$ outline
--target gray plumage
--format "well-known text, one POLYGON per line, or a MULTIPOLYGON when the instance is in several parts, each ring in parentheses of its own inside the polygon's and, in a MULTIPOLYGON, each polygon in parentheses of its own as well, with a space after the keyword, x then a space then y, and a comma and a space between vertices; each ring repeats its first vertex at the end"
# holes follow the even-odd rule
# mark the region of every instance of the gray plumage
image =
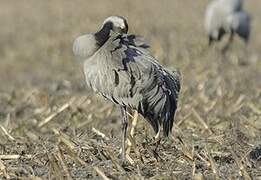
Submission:
POLYGON ((73 46, 73 51, 77 59, 84 61, 84 71, 87 84, 91 88, 116 104, 124 108, 128 107, 136 110, 147 119, 152 126, 157 134, 163 124, 163 131, 166 136, 170 133, 172 128, 175 112, 177 108, 178 95, 180 90, 180 75, 177 71, 173 72, 164 69, 148 51, 148 46, 140 36, 132 35, 127 35, 127 23, 124 18, 116 16, 111 16, 105 20, 100 31, 94 34, 87 34, 76 39, 73 46))
POLYGON ((208 4, 205 15, 205 29, 209 37, 209 45, 214 41, 218 41, 222 39, 222 38, 226 33, 230 33, 230 38, 232 41, 232 39, 235 33, 236 34, 240 37, 246 42, 248 41, 250 34, 250 21, 251 21, 250 17, 247 12, 246 13, 243 9, 243 0, 213 0, 208 4))
POLYGON ((250 32, 250 17, 246 12, 242 11, 234 13, 233 13, 229 19, 228 17, 228 20, 230 24, 231 29, 237 34, 238 34, 238 36, 242 38, 247 42, 249 40, 250 32))

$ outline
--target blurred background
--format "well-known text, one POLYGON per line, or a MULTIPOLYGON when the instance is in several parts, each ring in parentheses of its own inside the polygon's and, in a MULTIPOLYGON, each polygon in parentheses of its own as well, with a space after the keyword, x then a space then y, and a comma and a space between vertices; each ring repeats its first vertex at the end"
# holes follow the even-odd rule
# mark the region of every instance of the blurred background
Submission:
MULTIPOLYGON (((119 1, 107 2, 100 0, 94 2, 90 1, 62 1, 58 0, 52 1, 1 1, 0 12, 1 29, 0 32, 0 51, 0 78, 1 84, 0 89, 4 91, 10 88, 16 88, 22 84, 22 87, 31 86, 48 86, 53 82, 65 79, 72 81, 81 77, 80 73, 74 69, 76 66, 72 53, 72 43, 75 38, 81 34, 98 31, 105 17, 112 15, 120 15, 126 17, 129 23, 131 33, 143 35, 151 45, 152 52, 162 61, 166 64, 175 66, 183 69, 186 63, 194 63, 193 61, 204 63, 205 54, 199 55, 201 50, 206 46, 207 38, 204 32, 203 26, 205 9, 208 2, 207 0, 197 1, 190 0, 178 1, 167 0, 163 2, 153 1, 119 1)), ((260 58, 261 36, 257 33, 260 32, 260 23, 258 23, 261 16, 259 1, 253 0, 245 3, 245 8, 253 17, 251 37, 249 48, 251 52, 247 58, 247 62, 251 64, 251 60, 260 58)), ((218 60, 211 54, 211 62, 214 63, 218 60)), ((245 46, 239 46, 240 42, 235 45, 242 51, 245 46)), ((234 54, 238 54, 237 50, 234 54)))
MULTIPOLYGON (((116 157, 119 152, 121 124, 115 107, 86 88, 81 68, 74 59, 72 52, 72 43, 76 37, 85 33, 96 32, 100 27, 105 18, 112 15, 121 15, 128 20, 130 34, 136 34, 143 35, 151 47, 151 52, 164 66, 172 68, 179 68, 182 74, 182 90, 180 96, 179 107, 176 117, 176 123, 179 129, 174 128, 173 137, 181 136, 190 149, 197 146, 196 152, 200 152, 207 144, 215 160, 221 178, 232 177, 236 178, 240 176, 239 169, 236 159, 241 159, 247 175, 254 177, 260 176, 260 168, 249 165, 247 160, 241 158, 246 157, 248 152, 255 148, 261 141, 260 135, 261 131, 260 116, 261 104, 261 21, 261 1, 257 0, 244 1, 245 10, 249 12, 253 20, 250 40, 247 46, 237 37, 228 52, 223 56, 220 51, 226 42, 227 38, 213 47, 208 48, 208 38, 204 31, 204 13, 209 0, 166 0, 162 1, 154 0, 114 0, 110 1, 100 0, 91 1, 83 0, 54 0, 50 1, 40 0, 0 0, 0 124, 14 139, 10 138, 4 131, 0 133, 1 141, 0 154, 43 154, 34 160, 20 162, 8 161, 3 162, 7 174, 0 174, 4 177, 25 177, 34 176, 48 178, 57 176, 52 168, 55 165, 44 166, 55 157, 58 152, 54 147, 59 146, 60 140, 51 129, 57 129, 71 138, 79 146, 97 147, 91 143, 98 141, 96 134, 91 130, 94 126, 109 137, 104 146, 99 138, 100 148, 105 150, 107 146, 118 150, 113 151, 116 157), (39 124, 58 110, 64 104, 74 98, 82 102, 84 96, 84 103, 77 103, 39 128, 39 124), (224 138, 224 147, 207 141, 212 136, 215 137, 219 135, 224 138), (234 162, 223 158, 231 157, 231 152, 226 149, 227 145, 231 145, 235 152, 234 162), (210 127, 216 134, 209 135, 206 128, 210 127), (45 158, 47 152, 54 155, 45 158), (21 170, 25 163, 29 166, 21 170), (208 125, 202 126, 202 120, 208 125)), ((182 146, 172 138, 161 152, 160 156, 164 161, 161 169, 154 169, 161 161, 152 157, 148 147, 144 145, 137 145, 139 150, 149 162, 144 164, 132 153, 134 161, 138 163, 140 169, 130 165, 128 172, 130 176, 157 177, 173 176, 183 178, 191 178, 192 166, 184 155, 182 146)), ((84 153, 79 155, 89 165, 97 164, 104 169, 106 175, 110 177, 124 177, 124 172, 110 165, 101 158, 94 158, 102 155, 96 153, 90 160, 89 149, 84 153)), ((154 135, 146 121, 140 120, 137 125, 137 144, 151 142, 154 135)), ((97 176, 89 166, 84 168, 72 165, 71 160, 65 158, 71 177, 86 178, 92 178, 97 176)), ((212 169, 198 159, 196 173, 200 173, 209 178, 216 176, 212 169)), ((60 163, 57 167, 64 167, 60 163)))

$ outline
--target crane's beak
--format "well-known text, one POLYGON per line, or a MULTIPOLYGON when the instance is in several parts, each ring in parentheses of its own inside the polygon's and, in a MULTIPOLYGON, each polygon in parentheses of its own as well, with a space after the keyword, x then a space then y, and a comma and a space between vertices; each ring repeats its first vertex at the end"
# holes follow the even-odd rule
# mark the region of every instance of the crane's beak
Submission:
POLYGON ((127 30, 128 31, 126 28, 121 28, 121 33, 127 34, 127 30))
POLYGON ((128 30, 128 26, 126 22, 125 24, 120 27, 121 31, 121 33, 127 34, 128 30))

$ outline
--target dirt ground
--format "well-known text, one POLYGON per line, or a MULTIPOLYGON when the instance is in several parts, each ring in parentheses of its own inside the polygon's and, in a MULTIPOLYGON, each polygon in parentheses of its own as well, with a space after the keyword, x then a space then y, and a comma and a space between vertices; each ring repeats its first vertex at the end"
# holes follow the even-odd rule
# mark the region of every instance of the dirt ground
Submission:
POLYGON ((123 0, 105 1, 68 0, 38 1, 32 0, 8 1, 0 0, 0 164, 0 179, 169 179, 261 179, 261 54, 261 10, 261 1, 255 0, 245 1, 245 7, 252 17, 252 32, 249 44, 247 46, 237 37, 225 56, 220 53, 227 39, 211 48, 207 48, 207 39, 203 27, 204 13, 208 0, 170 0, 160 1, 156 0, 132 1, 123 0), (81 67, 75 61, 72 52, 72 43, 75 37, 87 32, 95 32, 100 26, 105 17, 116 14, 127 18, 131 33, 143 35, 151 47, 151 53, 165 66, 171 68, 179 68, 182 74, 182 88, 173 131, 169 138, 161 140, 160 145, 155 141, 152 129, 144 119, 139 116, 134 136, 129 135, 132 145, 128 150, 128 161, 123 166, 119 161, 121 133, 121 121, 117 107, 87 89, 85 85, 81 67))

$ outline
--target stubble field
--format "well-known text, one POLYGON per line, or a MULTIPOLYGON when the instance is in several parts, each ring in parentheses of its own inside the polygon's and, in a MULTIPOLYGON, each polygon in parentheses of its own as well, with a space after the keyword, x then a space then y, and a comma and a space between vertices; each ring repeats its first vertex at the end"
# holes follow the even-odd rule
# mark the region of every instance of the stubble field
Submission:
POLYGON ((178 0, 111 1, 58 0, 50 1, 39 0, 0 1, 0 172, 0 179, 150 179, 236 179, 261 178, 261 60, 261 38, 260 34, 261 2, 256 0, 246 1, 245 8, 253 15, 251 40, 247 46, 237 38, 226 54, 222 55, 221 50, 227 39, 212 48, 207 48, 207 39, 203 27, 204 12, 208 1, 178 0), (127 17, 130 33, 143 35, 151 47, 151 53, 167 68, 179 68, 182 74, 182 87, 173 131, 169 138, 161 140, 159 145, 155 140, 152 127, 139 115, 133 136, 129 135, 132 145, 129 149, 127 163, 123 166, 119 161, 121 134, 121 125, 120 114, 116 106, 86 88, 81 67, 75 61, 72 52, 73 39, 81 34, 97 31, 104 19, 112 14, 127 17))

